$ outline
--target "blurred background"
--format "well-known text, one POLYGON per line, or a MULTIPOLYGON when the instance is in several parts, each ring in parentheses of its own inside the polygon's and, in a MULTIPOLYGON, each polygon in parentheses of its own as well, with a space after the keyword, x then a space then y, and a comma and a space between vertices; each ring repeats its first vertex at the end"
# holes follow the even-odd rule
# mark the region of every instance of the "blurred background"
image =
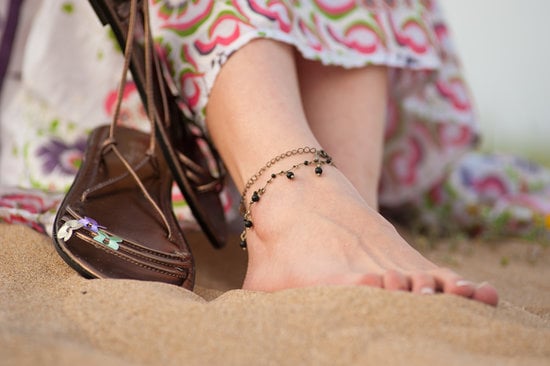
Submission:
POLYGON ((513 152, 533 159, 550 166, 550 22, 548 18, 550 11, 550 0, 440 0, 464 66, 466 78, 474 95, 483 135, 483 150, 513 152))

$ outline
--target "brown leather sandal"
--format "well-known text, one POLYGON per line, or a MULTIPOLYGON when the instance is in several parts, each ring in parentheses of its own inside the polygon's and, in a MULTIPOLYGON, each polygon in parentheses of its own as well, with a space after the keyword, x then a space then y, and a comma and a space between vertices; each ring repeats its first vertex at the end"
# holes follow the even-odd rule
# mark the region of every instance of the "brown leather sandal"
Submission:
MULTIPOLYGON (((125 60, 120 83, 116 110, 111 125, 96 128, 90 136, 82 165, 56 216, 53 230, 55 247, 63 259, 82 275, 92 278, 122 278, 166 282, 192 290, 194 283, 194 265, 192 256, 180 227, 172 211, 171 190, 173 181, 166 161, 156 142, 154 134, 148 134, 116 125, 129 64, 129 56, 134 42, 131 38, 125 49, 125 60)), ((133 0, 130 18, 131 25, 135 22, 137 13, 136 2, 133 0)), ((149 104, 149 115, 152 128, 155 121, 154 108, 149 104)))
MULTIPOLYGON (((155 121, 156 135, 171 169, 175 180, 195 218, 214 247, 220 248, 225 245, 227 238, 226 222, 219 194, 223 186, 224 170, 216 151, 207 139, 197 131, 200 131, 183 113, 178 106, 178 102, 164 79, 159 59, 153 50, 151 39, 144 42, 136 42, 130 57, 130 70, 145 106, 153 104, 157 117, 155 121), (217 165, 212 174, 207 159, 199 146, 207 146, 217 165), (152 81, 148 89, 145 76, 147 66, 152 69, 152 81), (153 97, 153 103, 147 103, 147 97, 153 97), (147 51, 150 58, 145 57, 147 51)), ((89 0, 102 23, 110 25, 120 45, 124 49, 130 28, 129 24, 130 4, 137 0, 89 0)), ((149 34, 148 1, 138 0, 138 20, 134 34, 149 34)))

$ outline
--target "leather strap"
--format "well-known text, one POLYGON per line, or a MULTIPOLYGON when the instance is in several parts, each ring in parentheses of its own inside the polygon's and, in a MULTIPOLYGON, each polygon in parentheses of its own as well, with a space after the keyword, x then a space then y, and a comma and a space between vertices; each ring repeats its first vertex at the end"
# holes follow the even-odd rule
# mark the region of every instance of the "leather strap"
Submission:
MULTIPOLYGON (((117 148, 115 133, 121 106, 124 89, 131 60, 132 49, 135 39, 134 33, 138 10, 138 0, 130 0, 129 30, 124 51, 124 62, 119 85, 115 110, 111 124, 109 136, 104 147, 110 149, 121 161, 140 188, 147 200, 152 206, 162 220, 166 228, 168 238, 172 238, 172 231, 167 218, 145 187, 136 173, 134 169, 117 148)), ((151 78, 150 55, 152 48, 149 31, 148 6, 148 0, 142 1, 145 17, 144 21, 145 41, 145 61, 147 66, 146 71, 146 87, 148 88, 147 99, 147 108, 151 125, 151 132, 149 150, 146 155, 150 157, 154 155, 155 146, 154 127, 155 125, 154 120, 155 116, 151 85, 152 83, 151 78)), ((110 181, 105 184, 110 184, 110 181)), ((85 199, 85 194, 82 199, 85 199)))

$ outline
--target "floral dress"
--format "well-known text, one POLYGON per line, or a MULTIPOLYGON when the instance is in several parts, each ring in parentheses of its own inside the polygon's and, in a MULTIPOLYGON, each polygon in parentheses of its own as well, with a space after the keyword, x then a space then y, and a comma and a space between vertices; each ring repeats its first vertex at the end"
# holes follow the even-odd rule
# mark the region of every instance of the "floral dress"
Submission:
MULTIPOLYGON (((479 139, 474 109, 448 29, 437 1, 429 0, 150 0, 151 26, 168 82, 181 99, 184 112, 205 129, 205 107, 219 71, 232 54, 254 39, 267 38, 293 45, 304 58, 347 68, 381 65, 388 66, 390 80, 380 203, 390 211, 407 211, 407 221, 445 233, 451 230, 520 235, 534 237, 550 237, 550 171, 517 157, 473 152, 479 139)), ((121 60, 120 51, 108 29, 101 28, 88 4, 80 1, 50 0, 43 2, 34 19, 25 44, 21 84, 10 104, 1 111, 0 200, 0 218, 9 222, 25 222, 40 230, 50 231, 56 206, 77 172, 88 131, 107 122, 112 112, 121 60)), ((148 125, 135 86, 129 82, 124 95, 122 122, 138 129, 148 125)), ((175 210, 183 225, 193 225, 194 221, 181 195, 174 189, 175 210)), ((235 207, 238 198, 227 190, 221 193, 229 222, 237 217, 235 207)))

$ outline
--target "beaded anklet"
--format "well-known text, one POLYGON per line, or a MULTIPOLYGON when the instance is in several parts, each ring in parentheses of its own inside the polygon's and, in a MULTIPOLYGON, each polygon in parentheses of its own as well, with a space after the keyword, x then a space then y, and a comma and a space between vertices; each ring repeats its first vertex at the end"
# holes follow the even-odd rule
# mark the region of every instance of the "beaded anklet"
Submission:
POLYGON ((249 229, 253 227, 251 212, 252 205, 258 203, 261 197, 265 194, 267 186, 273 182, 279 176, 286 176, 287 179, 291 180, 295 178, 295 170, 302 166, 315 166, 314 172, 317 176, 321 176, 323 172, 322 165, 330 165, 334 166, 332 159, 325 151, 310 147, 305 147, 291 150, 277 156, 268 162, 255 174, 248 180, 241 195, 240 206, 240 212, 243 216, 244 224, 244 229, 240 236, 240 245, 243 250, 246 250, 247 246, 246 236, 249 229), (294 165, 289 170, 282 170, 277 173, 272 173, 270 177, 266 182, 265 185, 252 193, 248 208, 245 202, 248 191, 264 172, 279 161, 289 157, 304 154, 313 154, 313 159, 304 161, 294 165))

